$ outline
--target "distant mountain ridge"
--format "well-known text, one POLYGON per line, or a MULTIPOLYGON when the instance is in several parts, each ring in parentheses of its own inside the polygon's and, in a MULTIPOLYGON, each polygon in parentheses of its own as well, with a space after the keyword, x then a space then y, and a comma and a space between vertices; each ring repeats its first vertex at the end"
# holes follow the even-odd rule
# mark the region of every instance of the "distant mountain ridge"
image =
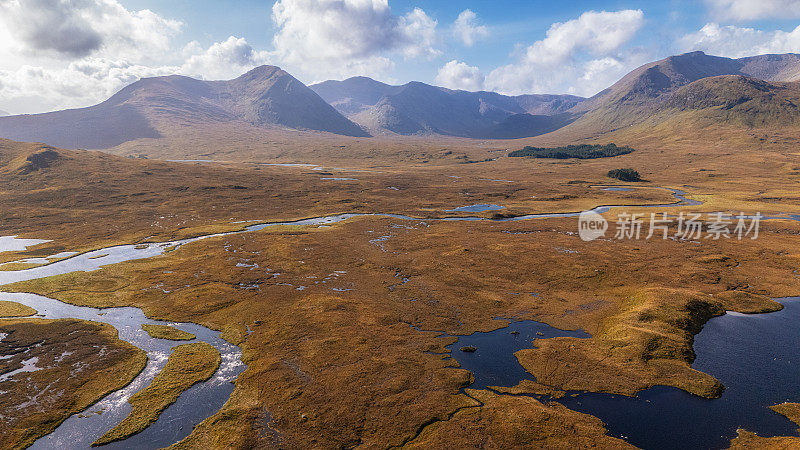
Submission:
POLYGON ((104 102, 91 107, 40 114, 0 117, 0 137, 23 141, 39 141, 63 148, 85 148, 100 149, 112 147, 131 140, 143 138, 158 138, 172 126, 202 126, 215 123, 238 122, 256 127, 284 127, 303 130, 321 131, 350 136, 369 136, 364 130, 343 116, 302 83, 280 68, 272 66, 260 66, 233 80, 225 81, 204 81, 177 75, 142 79, 124 88, 104 102))
POLYGON ((490 138, 499 133, 510 138, 534 136, 557 128, 569 122, 573 117, 564 113, 585 99, 568 95, 525 95, 512 97, 488 91, 472 92, 449 89, 416 82, 395 86, 379 82, 366 77, 355 77, 340 81, 327 81, 309 86, 344 115, 374 133, 394 133, 402 135, 433 134, 478 138, 490 138), (558 121, 547 117, 560 114, 558 121))
MULTIPOLYGON (((718 107, 708 102, 682 101, 674 99, 693 91, 684 89, 694 83, 705 85, 704 96, 716 95, 722 98, 729 97, 734 86, 746 87, 749 93, 753 85, 759 85, 763 88, 771 89, 776 87, 773 83, 790 83, 800 80, 800 54, 764 55, 735 59, 707 55, 702 52, 692 52, 666 58, 637 68, 610 87, 571 109, 571 113, 582 114, 581 118, 566 127, 571 130, 583 129, 598 132, 610 131, 652 119, 656 112, 663 112, 682 103, 682 110, 700 110, 718 107), (724 82, 706 83, 715 77, 738 77, 724 82), (747 83, 744 79, 760 80, 768 83, 747 83)), ((718 114, 711 112, 714 117, 720 118, 718 114)))
POLYGON ((566 95, 532 95, 508 96, 492 92, 453 90, 413 81, 397 87, 362 76, 340 81, 328 81, 308 87, 276 66, 260 66, 235 79, 226 81, 204 81, 177 75, 142 79, 124 88, 104 102, 91 107, 40 114, 0 117, 0 138, 40 142, 63 148, 106 149, 143 138, 185 143, 203 133, 224 142, 226 135, 246 133, 250 142, 257 143, 275 131, 296 130, 359 137, 374 135, 436 135, 483 139, 514 139, 547 134, 555 139, 572 140, 592 139, 637 125, 655 125, 669 121, 685 124, 714 123, 748 127, 800 124, 800 54, 764 55, 734 59, 691 52, 646 64, 630 72, 618 82, 589 99, 566 95))

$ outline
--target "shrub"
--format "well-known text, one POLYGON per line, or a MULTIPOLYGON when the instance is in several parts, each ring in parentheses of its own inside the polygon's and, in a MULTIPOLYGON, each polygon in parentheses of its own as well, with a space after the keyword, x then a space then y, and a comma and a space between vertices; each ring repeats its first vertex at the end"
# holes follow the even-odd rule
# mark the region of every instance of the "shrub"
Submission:
POLYGON ((625 168, 619 169, 610 170, 607 175, 608 177, 616 179, 627 182, 637 182, 642 180, 639 173, 635 170, 630 168, 625 168))

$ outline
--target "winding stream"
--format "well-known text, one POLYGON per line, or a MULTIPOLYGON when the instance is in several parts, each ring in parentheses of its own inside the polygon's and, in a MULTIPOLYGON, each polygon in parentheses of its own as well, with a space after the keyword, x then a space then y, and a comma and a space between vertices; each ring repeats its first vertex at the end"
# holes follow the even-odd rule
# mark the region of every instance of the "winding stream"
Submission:
POLYGON ((36 441, 30 449, 84 449, 127 416, 132 409, 127 401, 133 394, 146 387, 165 365, 173 347, 181 344, 201 341, 209 343, 219 350, 222 357, 220 368, 210 380, 197 384, 185 392, 176 403, 167 408, 156 422, 142 432, 122 442, 108 444, 103 448, 159 448, 170 445, 186 437, 196 425, 222 407, 233 390, 232 382, 246 368, 241 360, 241 350, 220 338, 218 333, 196 324, 157 321, 146 318, 140 309, 131 307, 98 309, 71 305, 41 296, 23 293, 0 293, 0 299, 13 301, 38 309, 37 317, 48 319, 61 319, 72 318, 110 324, 118 330, 120 339, 129 342, 147 352, 148 360, 146 368, 126 387, 109 395, 83 413, 71 416, 52 433, 36 441), (142 324, 155 324, 168 325, 195 334, 197 339, 190 341, 174 341, 152 338, 140 328, 142 324))
MULTIPOLYGON (((70 417, 52 433, 38 440, 31 448, 40 449, 55 448, 84 449, 127 416, 131 409, 127 401, 133 394, 146 387, 165 364, 172 347, 189 341, 178 342, 152 338, 140 328, 142 324, 166 324, 194 334, 198 341, 207 342, 219 350, 222 356, 222 364, 217 372, 210 380, 197 384, 182 394, 177 401, 163 412, 157 421, 142 432, 124 441, 110 444, 103 447, 144 449, 165 447, 179 441, 190 434, 194 426, 220 409, 233 391, 233 382, 246 367, 241 360, 241 349, 219 338, 219 333, 196 324, 163 322, 148 319, 140 309, 129 307, 100 309, 76 306, 37 295, 21 293, 0 293, 0 300, 14 301, 36 309, 39 317, 50 319, 74 318, 110 324, 119 330, 119 337, 147 352, 148 362, 146 369, 128 386, 110 394, 88 410, 70 417)), ((161 255, 168 249, 173 249, 199 240, 240 233, 253 232, 280 225, 310 226, 331 224, 356 217, 387 217, 401 220, 482 221, 512 221, 579 216, 580 212, 535 214, 497 219, 482 217, 449 217, 438 219, 422 219, 396 214, 343 214, 285 222, 263 223, 249 226, 240 231, 221 233, 161 243, 115 246, 83 253, 41 266, 17 271, 0 271, 0 285, 36 279, 79 271, 94 271, 104 266, 161 255)), ((520 335, 513 335, 518 346, 530 342, 534 332, 546 335, 580 336, 574 332, 564 332, 532 323, 511 326, 519 328, 520 335)), ((686 198, 686 192, 674 189, 660 188, 669 190, 676 199, 676 203, 657 205, 609 205, 596 207, 592 211, 602 213, 621 207, 667 207, 700 205, 700 202, 686 198)), ((23 242, 10 238, 3 242, 7 249, 17 249, 21 245, 31 245, 45 241, 27 240, 23 242)), ((496 384, 493 380, 483 378, 479 363, 474 372, 481 385, 496 384)), ((471 356, 478 361, 481 355, 477 353, 471 356)), ((471 366, 466 358, 461 364, 471 366)), ((482 339, 480 335, 474 335, 477 342, 482 339)), ((462 337, 466 342, 470 337, 462 337)))

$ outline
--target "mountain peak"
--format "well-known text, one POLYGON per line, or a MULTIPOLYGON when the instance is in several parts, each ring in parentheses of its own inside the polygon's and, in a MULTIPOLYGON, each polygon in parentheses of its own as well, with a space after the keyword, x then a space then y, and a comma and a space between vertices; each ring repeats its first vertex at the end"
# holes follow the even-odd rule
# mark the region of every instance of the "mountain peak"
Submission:
POLYGON ((234 80, 247 80, 268 79, 277 76, 289 75, 287 72, 283 71, 280 67, 271 65, 262 65, 256 67, 252 69, 240 76, 234 80))
POLYGON ((366 76, 354 76, 344 80, 344 82, 360 82, 375 83, 386 84, 366 76))
POLYGON ((179 75, 143 78, 127 86, 105 101, 92 107, 41 114, 0 118, 0 136, 23 141, 42 141, 58 147, 99 149, 113 147, 128 141, 143 138, 159 138, 172 132, 176 126, 205 127, 213 124, 233 122, 258 127, 283 127, 301 130, 313 130, 351 136, 368 136, 360 127, 347 119, 306 86, 279 67, 264 65, 255 68, 231 81, 205 81, 179 75))
POLYGON ((708 56, 705 52, 698 50, 694 51, 688 52, 674 56, 672 57, 699 57, 708 56))
POLYGON ((569 121, 571 117, 561 117, 556 121, 537 116, 559 115, 584 99, 578 97, 551 95, 531 95, 512 97, 488 91, 473 92, 443 88, 416 81, 397 86, 388 85, 365 77, 353 77, 342 81, 329 80, 310 87, 340 112, 367 129, 382 133, 395 133, 403 135, 432 133, 465 137, 484 137, 492 135, 527 137, 549 131, 554 124, 569 121), (495 129, 499 125, 502 129, 495 129))

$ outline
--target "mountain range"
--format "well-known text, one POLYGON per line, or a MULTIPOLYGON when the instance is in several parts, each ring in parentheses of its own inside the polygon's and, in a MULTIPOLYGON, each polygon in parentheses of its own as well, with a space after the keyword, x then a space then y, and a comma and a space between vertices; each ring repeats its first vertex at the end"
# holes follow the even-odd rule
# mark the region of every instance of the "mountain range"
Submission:
POLYGON ((177 75, 142 79, 124 88, 107 100, 95 106, 40 114, 0 117, 0 137, 21 141, 39 141, 63 148, 82 148, 101 149, 113 147, 127 141, 143 138, 160 138, 174 127, 201 127, 221 123, 235 122, 266 129, 285 128, 321 131, 350 136, 368 136, 360 127, 344 117, 309 88, 286 72, 274 66, 260 66, 233 80, 227 81, 203 81, 177 75))
POLYGON ((91 107, 40 114, 0 117, 0 137, 23 141, 41 141, 58 147, 103 149, 140 139, 157 139, 175 134, 176 130, 208 130, 219 124, 233 124, 256 135, 268 136, 276 130, 298 130, 356 137, 388 135, 436 135, 485 139, 514 139, 552 133, 585 139, 636 125, 651 125, 689 115, 694 123, 727 123, 748 127, 795 124, 800 117, 800 54, 766 55, 733 59, 693 52, 666 58, 637 68, 609 88, 588 99, 567 95, 530 95, 508 96, 492 92, 465 92, 414 82, 394 86, 365 77, 357 77, 307 86, 276 66, 261 66, 231 81, 202 81, 183 76, 147 77, 124 88, 106 101, 91 107))
POLYGON ((800 80, 800 54, 765 55, 735 59, 707 55, 702 52, 690 52, 647 64, 632 71, 612 86, 568 111, 582 116, 565 128, 599 132, 607 132, 644 122, 654 123, 665 120, 678 113, 694 111, 696 120, 732 121, 739 123, 766 124, 800 117, 794 103, 800 104, 800 98, 795 102, 781 101, 793 98, 792 83, 800 80), (773 108, 781 112, 772 115, 769 110, 773 108))
POLYGON ((565 112, 585 99, 568 95, 525 95, 513 97, 491 92, 470 92, 433 86, 418 82, 412 82, 399 86, 388 85, 365 77, 355 77, 342 81, 329 81, 309 86, 340 112, 374 134, 393 133, 402 135, 425 134, 437 134, 463 137, 488 138, 496 134, 504 134, 508 138, 533 136, 556 129, 570 122, 573 117, 565 112))

